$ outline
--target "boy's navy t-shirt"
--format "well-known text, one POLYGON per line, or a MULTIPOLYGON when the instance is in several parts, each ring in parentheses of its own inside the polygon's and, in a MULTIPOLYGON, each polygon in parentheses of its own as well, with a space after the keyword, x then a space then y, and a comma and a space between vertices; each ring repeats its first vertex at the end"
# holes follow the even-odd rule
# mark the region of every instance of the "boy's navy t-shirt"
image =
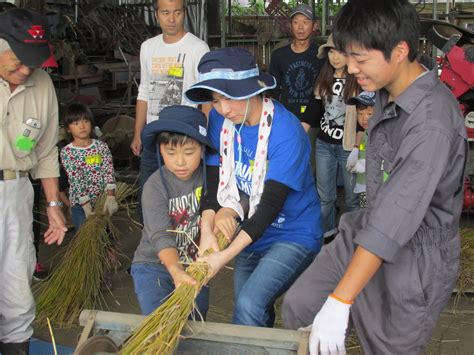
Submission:
MULTIPOLYGON (((273 180, 288 186, 290 190, 282 209, 271 225, 267 227, 262 236, 246 249, 250 251, 266 251, 273 243, 282 241, 295 243, 301 245, 310 250, 315 250, 319 244, 322 233, 320 222, 320 205, 310 167, 310 145, 309 140, 300 123, 296 117, 285 109, 280 103, 273 101, 275 108, 273 124, 270 135, 267 159, 267 169, 265 181, 273 180)), ((251 194, 252 171, 256 153, 259 125, 252 126, 236 125, 235 129, 240 132, 243 149, 240 163, 239 159, 237 133, 234 136, 234 166, 238 189, 248 195, 251 194)), ((214 108, 210 113, 209 118, 208 136, 215 147, 219 147, 220 135, 224 119, 214 108)), ((208 155, 206 159, 207 164, 219 167, 219 155, 208 155)))

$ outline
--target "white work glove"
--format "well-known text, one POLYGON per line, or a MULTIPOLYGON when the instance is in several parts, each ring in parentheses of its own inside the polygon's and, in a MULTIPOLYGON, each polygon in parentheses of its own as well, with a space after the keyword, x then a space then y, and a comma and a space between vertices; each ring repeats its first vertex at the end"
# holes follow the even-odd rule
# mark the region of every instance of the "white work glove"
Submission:
POLYGON ((106 200, 104 204, 103 210, 103 214, 104 213, 108 212, 111 217, 115 212, 119 211, 118 210, 118 204, 116 200, 115 196, 112 196, 108 195, 107 197, 106 195, 106 200))
POLYGON ((86 218, 95 214, 95 213, 92 209, 91 203, 89 201, 81 206, 85 214, 86 218))
POLYGON ((358 159, 356 163, 352 169, 351 168, 350 172, 355 173, 365 173, 366 165, 366 160, 364 159, 358 159))
POLYGON ((359 149, 355 147, 354 147, 349 155, 347 159, 346 166, 346 168, 349 172, 354 167, 358 159, 359 149))
POLYGON ((312 326, 309 343, 310 354, 315 355, 319 354, 326 355, 345 355, 345 337, 348 324, 351 305, 343 303, 329 296, 321 309, 314 319, 312 326))

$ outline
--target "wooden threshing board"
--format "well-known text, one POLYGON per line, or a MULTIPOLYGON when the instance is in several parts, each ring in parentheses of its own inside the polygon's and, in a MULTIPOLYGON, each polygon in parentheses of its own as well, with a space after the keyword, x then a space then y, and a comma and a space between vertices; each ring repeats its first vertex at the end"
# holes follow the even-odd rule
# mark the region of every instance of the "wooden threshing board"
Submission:
MULTIPOLYGON (((284 329, 266 328, 228 324, 207 322, 189 321, 182 334, 184 338, 180 343, 177 354, 269 354, 276 355, 291 354, 304 355, 308 354, 308 343, 309 333, 284 329)), ((145 317, 140 315, 101 311, 85 310, 80 315, 79 324, 85 326, 84 331, 88 333, 81 336, 81 340, 88 338, 91 327, 91 321, 94 320, 94 330, 106 330, 130 333, 145 317)))

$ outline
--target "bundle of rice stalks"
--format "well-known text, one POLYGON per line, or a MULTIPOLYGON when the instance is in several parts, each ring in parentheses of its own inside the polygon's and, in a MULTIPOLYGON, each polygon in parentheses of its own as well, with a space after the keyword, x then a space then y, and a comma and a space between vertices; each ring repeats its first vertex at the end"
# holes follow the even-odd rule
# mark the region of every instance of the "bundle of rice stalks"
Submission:
MULTIPOLYGON (((193 262, 187 267, 186 272, 197 281, 195 285, 184 283, 179 286, 162 305, 144 319, 140 325, 134 330, 131 336, 122 347, 120 354, 128 355, 143 354, 172 354, 178 344, 181 332, 195 306, 195 300, 204 284, 209 270, 208 263, 193 262)), ((229 243, 227 239, 222 235, 217 235, 218 245, 221 250, 227 247, 229 243)), ((212 248, 205 253, 213 253, 212 248)))
MULTIPOLYGON (((56 269, 45 281, 37 285, 34 290, 37 297, 37 309, 36 322, 45 326, 47 317, 56 326, 64 327, 72 325, 78 319, 80 312, 84 309, 91 309, 102 308, 103 298, 101 291, 101 284, 106 274, 112 272, 118 261, 118 255, 116 239, 117 231, 113 224, 109 215, 102 212, 106 196, 104 192, 96 202, 95 214, 86 219, 72 240, 67 246, 56 269)), ((124 183, 117 183, 116 198, 120 207, 127 207, 126 199, 136 192, 134 188, 124 183)))
POLYGON ((457 283, 457 288, 461 294, 467 290, 474 288, 474 228, 469 228, 460 230, 461 240, 461 251, 460 268, 460 272, 459 277, 457 283))

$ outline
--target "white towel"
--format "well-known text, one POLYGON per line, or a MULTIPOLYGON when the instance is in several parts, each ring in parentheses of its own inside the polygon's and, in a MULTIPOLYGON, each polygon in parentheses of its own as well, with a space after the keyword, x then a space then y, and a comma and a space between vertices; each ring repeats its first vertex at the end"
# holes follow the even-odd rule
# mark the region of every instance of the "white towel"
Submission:
MULTIPOLYGON (((220 151, 221 163, 219 171, 219 183, 217 195, 217 200, 221 206, 231 208, 237 212, 242 220, 244 220, 244 212, 240 203, 240 199, 235 176, 234 141, 235 127, 231 120, 225 119, 220 136, 220 151)), ((273 100, 263 97, 263 101, 262 112, 259 124, 257 149, 256 149, 254 165, 252 172, 252 184, 251 195, 249 201, 250 205, 249 214, 249 218, 253 215, 260 200, 263 191, 267 165, 268 142, 273 122, 274 109, 273 100)))

